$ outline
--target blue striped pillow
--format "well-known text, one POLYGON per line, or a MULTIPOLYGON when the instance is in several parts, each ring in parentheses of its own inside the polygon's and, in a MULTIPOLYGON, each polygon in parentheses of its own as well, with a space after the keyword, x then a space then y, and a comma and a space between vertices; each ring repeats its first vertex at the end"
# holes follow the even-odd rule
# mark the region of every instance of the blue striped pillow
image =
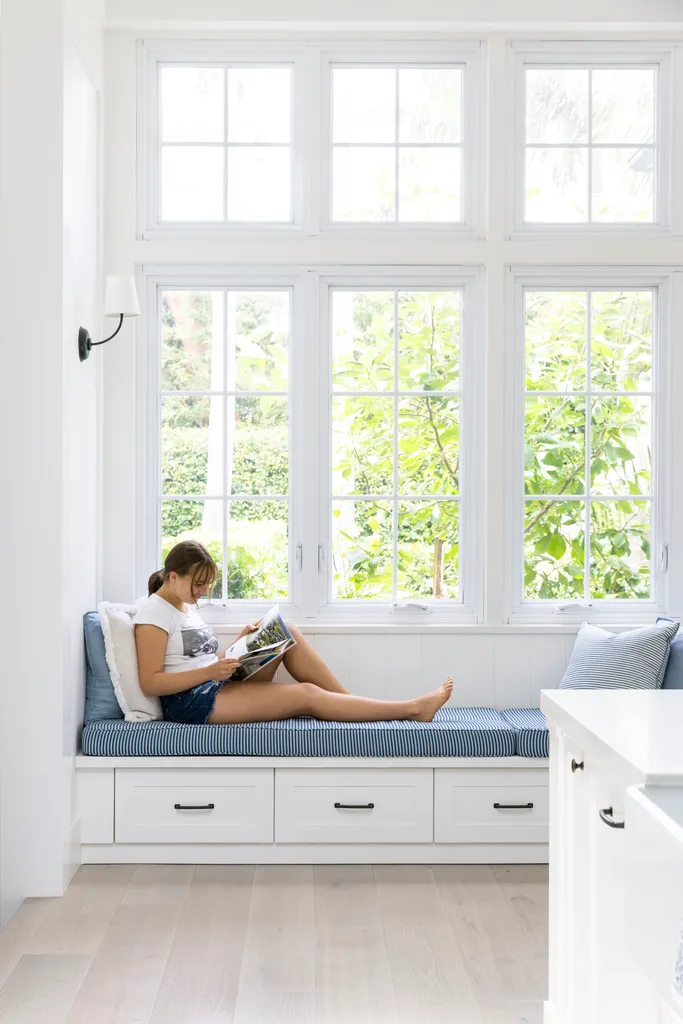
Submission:
POLYGON ((669 656, 671 642, 679 627, 678 623, 658 624, 614 634, 585 622, 579 630, 570 661, 559 688, 593 689, 656 689, 661 688, 669 656))

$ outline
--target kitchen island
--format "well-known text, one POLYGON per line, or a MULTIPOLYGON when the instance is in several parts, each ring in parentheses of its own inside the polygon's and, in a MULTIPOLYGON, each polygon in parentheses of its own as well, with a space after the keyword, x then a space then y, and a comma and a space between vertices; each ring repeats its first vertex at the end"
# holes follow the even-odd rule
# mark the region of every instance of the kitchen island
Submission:
POLYGON ((557 690, 542 692, 541 703, 550 731, 550 933, 549 998, 545 1008, 545 1024, 683 1024, 683 997, 679 998, 675 985, 680 930, 683 923, 683 691, 607 690, 557 690))

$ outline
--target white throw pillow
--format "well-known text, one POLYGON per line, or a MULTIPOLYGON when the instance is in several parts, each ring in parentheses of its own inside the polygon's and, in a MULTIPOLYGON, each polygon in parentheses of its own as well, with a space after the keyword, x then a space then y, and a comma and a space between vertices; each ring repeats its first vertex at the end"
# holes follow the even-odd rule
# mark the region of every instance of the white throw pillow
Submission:
POLYGON ((125 605, 102 602, 97 606, 104 637, 106 659, 117 700, 126 720, 133 721, 160 720, 163 716, 160 700, 155 697, 149 697, 144 694, 139 684, 137 654, 133 622, 133 618, 138 610, 138 605, 125 605))

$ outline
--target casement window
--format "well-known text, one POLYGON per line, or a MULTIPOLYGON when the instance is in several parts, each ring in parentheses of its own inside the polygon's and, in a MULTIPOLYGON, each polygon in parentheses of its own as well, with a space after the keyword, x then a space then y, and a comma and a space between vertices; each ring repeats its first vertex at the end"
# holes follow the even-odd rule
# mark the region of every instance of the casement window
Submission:
POLYGON ((667 392, 666 367, 669 279, 645 271, 537 273, 520 271, 515 274, 514 327, 515 433, 511 455, 517 503, 510 540, 513 557, 513 608, 518 614, 591 607, 616 617, 645 614, 661 606, 667 549, 667 521, 664 491, 668 473, 667 392))
POLYGON ((522 45, 515 47, 514 123, 516 136, 515 157, 515 228, 522 231, 548 232, 561 226, 563 233, 665 230, 669 222, 669 52, 663 48, 576 44, 522 45))
POLYGON ((480 379, 475 342, 479 303, 477 271, 434 272, 367 268, 330 274, 317 271, 208 273, 157 269, 147 279, 149 345, 141 350, 140 378, 157 398, 140 412, 150 439, 147 460, 138 466, 145 495, 146 546, 155 565, 178 540, 194 537, 206 544, 222 571, 212 599, 237 617, 274 599, 307 615, 341 619, 363 608, 363 617, 381 621, 392 615, 470 620, 479 612, 477 496, 480 464, 475 419, 480 379), (320 309, 319 325, 311 314, 312 306, 320 309))
POLYGON ((340 52, 313 45, 290 47, 273 43, 258 47, 233 43, 142 42, 140 50, 140 172, 138 186, 138 233, 144 238, 195 237, 228 235, 289 236, 346 230, 447 232, 473 236, 480 221, 482 100, 481 45, 461 43, 447 49, 430 45, 357 46, 340 52))
POLYGON ((149 346, 141 354, 140 374, 151 400, 139 409, 149 443, 138 465, 144 501, 143 544, 156 565, 180 539, 196 538, 207 546, 221 571, 213 596, 217 602, 293 602, 292 586, 299 586, 291 566, 296 557, 292 524, 297 473, 293 468, 293 436, 301 443, 300 419, 292 409, 301 405, 300 389, 293 383, 293 353, 294 279, 291 274, 218 277, 214 274, 157 275, 147 286, 149 346))

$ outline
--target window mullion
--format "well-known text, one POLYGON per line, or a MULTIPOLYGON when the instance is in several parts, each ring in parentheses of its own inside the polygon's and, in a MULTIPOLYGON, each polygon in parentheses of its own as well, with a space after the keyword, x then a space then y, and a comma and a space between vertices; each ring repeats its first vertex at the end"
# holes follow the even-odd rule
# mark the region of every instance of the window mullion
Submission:
POLYGON ((222 600, 227 602, 228 596, 228 510, 229 506, 225 498, 227 494, 228 454, 228 401, 227 397, 228 383, 227 373, 228 361, 228 310, 227 291, 225 290, 221 293, 222 321, 223 387, 223 482, 222 541, 223 574, 222 591, 222 600))
POLYGON ((398 589, 397 585, 398 579, 398 387, 399 367, 398 363, 399 353, 398 330, 398 293, 397 289, 394 293, 394 386, 393 405, 393 497, 392 508, 392 597, 393 601, 398 601, 398 589))
POLYGON ((593 223, 593 205, 592 198, 593 176, 593 125, 592 121, 593 105, 592 91, 593 85, 593 69, 589 67, 588 72, 588 149, 587 153, 588 161, 588 192, 587 203, 588 223, 593 223))
POLYGON ((228 85, 229 69, 227 65, 223 67, 224 122, 223 129, 224 133, 223 148, 223 205, 224 221, 227 222, 229 217, 228 202, 228 133, 229 129, 228 100, 228 85))
POLYGON ((400 152, 399 143, 399 127, 400 123, 399 118, 400 105, 399 82, 399 68, 395 68, 395 137, 394 141, 395 151, 395 186, 394 209, 394 220, 397 224, 399 220, 399 156, 400 152))
POLYGON ((584 522, 584 600, 590 601, 591 596, 590 577, 591 555, 591 457, 592 441, 591 436, 592 414, 592 381, 591 376, 592 354, 592 293, 589 289, 586 300, 586 397, 584 442, 585 450, 585 482, 584 489, 585 499, 584 522))

